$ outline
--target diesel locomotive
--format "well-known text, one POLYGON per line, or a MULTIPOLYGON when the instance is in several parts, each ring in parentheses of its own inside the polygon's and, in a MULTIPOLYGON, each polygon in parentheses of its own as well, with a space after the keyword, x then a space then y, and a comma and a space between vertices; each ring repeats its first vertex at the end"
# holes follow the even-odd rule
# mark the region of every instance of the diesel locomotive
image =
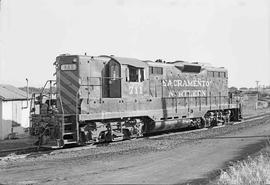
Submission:
POLYGON ((50 88, 38 94, 33 94, 30 117, 31 122, 32 134, 39 136, 39 143, 62 146, 72 144, 81 144, 114 141, 140 137, 146 134, 172 130, 188 127, 196 127, 200 128, 223 124, 241 119, 241 103, 228 94, 228 71, 222 67, 214 67, 209 64, 204 63, 180 61, 167 62, 160 60, 153 61, 104 55, 100 56, 74 55, 65 54, 57 57, 54 63, 56 71, 55 75, 57 79, 48 81, 50 88))

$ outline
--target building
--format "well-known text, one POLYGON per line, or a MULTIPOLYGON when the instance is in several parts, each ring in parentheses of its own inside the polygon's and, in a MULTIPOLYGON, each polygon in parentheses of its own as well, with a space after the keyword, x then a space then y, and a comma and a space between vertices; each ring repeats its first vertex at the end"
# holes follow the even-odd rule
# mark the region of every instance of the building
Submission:
POLYGON ((0 140, 2 140, 8 138, 13 132, 13 136, 16 132, 16 134, 23 134, 25 129, 23 129, 29 127, 29 103, 27 97, 27 93, 13 86, 0 84, 0 140))
POLYGON ((246 112, 250 111, 253 111, 257 109, 258 107, 258 92, 256 91, 249 91, 245 92, 242 92, 242 96, 243 112, 248 111, 246 112))

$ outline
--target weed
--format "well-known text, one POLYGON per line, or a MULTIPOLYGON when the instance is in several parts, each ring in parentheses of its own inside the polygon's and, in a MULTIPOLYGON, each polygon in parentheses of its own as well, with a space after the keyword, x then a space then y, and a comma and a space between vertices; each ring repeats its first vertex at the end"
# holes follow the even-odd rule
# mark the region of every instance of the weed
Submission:
POLYGON ((254 157, 248 157, 246 160, 237 162, 230 166, 226 171, 222 170, 220 175, 215 184, 222 185, 261 185, 270 184, 270 147, 268 144, 267 146, 258 156, 254 157))

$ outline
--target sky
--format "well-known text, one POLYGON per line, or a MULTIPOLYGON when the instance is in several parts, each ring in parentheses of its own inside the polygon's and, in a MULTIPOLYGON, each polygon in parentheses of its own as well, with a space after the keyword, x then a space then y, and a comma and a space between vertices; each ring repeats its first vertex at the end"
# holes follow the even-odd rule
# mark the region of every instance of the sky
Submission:
POLYGON ((194 62, 205 62, 210 63, 214 66, 227 68, 229 72, 229 86, 244 87, 255 87, 258 79, 260 85, 270 85, 270 2, 266 0, 22 0, 0 0, 2 2, 0 12, 0 83, 6 83, 18 86, 25 86, 28 77, 30 86, 42 87, 47 80, 56 78, 52 75, 55 71, 53 64, 57 55, 65 53, 73 54, 104 55, 111 55, 136 58, 144 60, 150 60, 163 59, 167 61, 183 60, 194 62))

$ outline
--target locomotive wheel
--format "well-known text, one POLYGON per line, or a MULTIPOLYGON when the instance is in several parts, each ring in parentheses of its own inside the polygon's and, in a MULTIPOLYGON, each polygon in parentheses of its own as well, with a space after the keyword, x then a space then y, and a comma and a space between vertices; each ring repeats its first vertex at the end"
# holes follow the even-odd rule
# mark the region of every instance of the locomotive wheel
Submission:
POLYGON ((129 130, 127 129, 123 129, 123 132, 122 130, 124 137, 123 135, 123 140, 127 140, 130 139, 131 134, 129 130))
POLYGON ((200 129, 205 128, 206 124, 205 126, 205 121, 201 118, 199 119, 197 119, 197 128, 200 129))
POLYGON ((111 132, 107 132, 105 135, 105 142, 111 142, 112 140, 112 133, 111 132))
POLYGON ((215 119, 214 118, 211 122, 211 127, 214 127, 218 125, 218 121, 215 119))
POLYGON ((80 141, 81 143, 85 143, 86 142, 86 138, 85 133, 81 132, 79 133, 80 135, 80 141))
POLYGON ((102 131, 99 135, 99 142, 111 142, 112 140, 112 136, 110 132, 106 131, 102 131))

